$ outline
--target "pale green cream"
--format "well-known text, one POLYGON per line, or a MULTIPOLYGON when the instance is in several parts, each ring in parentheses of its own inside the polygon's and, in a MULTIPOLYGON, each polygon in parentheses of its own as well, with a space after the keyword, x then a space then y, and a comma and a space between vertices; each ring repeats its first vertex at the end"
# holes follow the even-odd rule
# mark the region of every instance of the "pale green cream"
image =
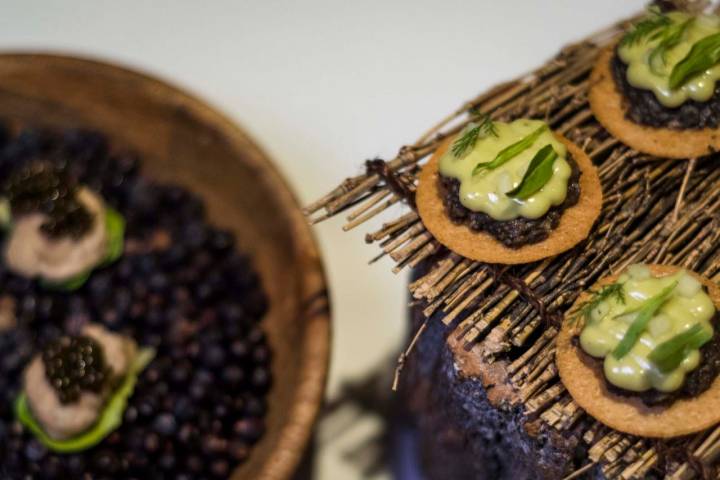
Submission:
MULTIPOLYGON (((692 78, 682 86, 674 90, 669 87, 669 77, 673 67, 685 57, 697 41, 710 35, 720 32, 720 17, 713 15, 701 15, 696 17, 686 30, 682 41, 675 47, 667 51, 666 61, 662 62, 657 56, 652 66, 650 59, 653 49, 661 42, 661 38, 652 39, 650 35, 633 45, 624 45, 618 48, 618 56, 627 66, 627 80, 634 87, 652 91, 661 104, 670 108, 678 107, 689 99, 701 102, 709 100, 714 93, 716 80, 720 79, 720 65, 715 66, 692 78)), ((689 14, 678 12, 672 12, 668 14, 674 24, 680 24, 691 18, 689 14)))
POLYGON ((460 181, 460 203, 472 211, 486 213, 495 220, 506 221, 521 217, 533 219, 543 216, 551 207, 562 203, 566 198, 568 178, 571 174, 571 168, 566 159, 566 146, 558 141, 548 128, 536 141, 532 146, 509 161, 504 165, 493 170, 486 170, 473 176, 472 171, 478 163, 491 162, 501 150, 531 134, 545 123, 537 120, 520 119, 510 123, 495 122, 497 137, 492 135, 478 140, 472 151, 460 158, 456 158, 449 149, 439 160, 439 171, 443 176, 455 178, 460 181), (517 187, 520 183, 533 157, 540 149, 548 144, 552 145, 558 156, 554 163, 552 176, 541 190, 524 200, 508 197, 506 193, 517 187))
POLYGON ((618 281, 623 284, 626 304, 622 304, 617 298, 613 297, 599 304, 592 312, 580 335, 580 345, 585 352, 594 357, 604 358, 604 373, 609 382, 623 389, 640 392, 652 389, 667 392, 676 390, 683 385, 686 374, 696 368, 702 359, 699 350, 689 351, 676 369, 666 373, 661 372, 648 358, 649 353, 659 344, 698 324, 712 332, 711 320, 715 313, 715 307, 711 299, 704 291, 700 282, 684 270, 672 276, 653 278, 647 265, 631 265, 618 281), (669 299, 658 311, 629 353, 618 360, 610 353, 620 341, 637 314, 620 315, 640 305, 645 301, 658 294, 677 280, 678 283, 669 299))

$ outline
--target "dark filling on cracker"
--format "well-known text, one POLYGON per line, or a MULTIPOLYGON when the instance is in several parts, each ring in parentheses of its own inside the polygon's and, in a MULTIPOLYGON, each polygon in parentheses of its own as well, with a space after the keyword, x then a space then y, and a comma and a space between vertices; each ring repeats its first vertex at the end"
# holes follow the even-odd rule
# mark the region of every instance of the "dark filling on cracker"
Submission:
POLYGON ((715 128, 720 124, 720 83, 716 85, 715 91, 712 97, 706 102, 699 102, 692 100, 688 100, 678 107, 670 108, 663 106, 657 99, 654 93, 650 91, 633 87, 627 80, 627 66, 619 57, 616 51, 611 60, 611 68, 615 83, 625 100, 626 112, 626 118, 635 123, 652 127, 682 130, 692 129, 715 128))
POLYGON ((460 186, 460 181, 450 177, 438 176, 439 187, 447 215, 454 223, 467 225, 472 230, 486 232, 509 248, 517 248, 545 240, 558 225, 564 211, 578 202, 580 195, 579 179, 582 172, 568 151, 566 159, 571 167, 572 173, 568 180, 567 194, 564 202, 559 205, 551 207, 545 215, 537 219, 529 219, 521 217, 506 221, 499 221, 482 212, 475 212, 462 205, 459 194, 460 186))
POLYGON ((672 404, 677 399, 696 397, 708 390, 720 372, 720 337, 717 333, 720 326, 720 315, 717 311, 712 322, 716 333, 711 340, 700 348, 701 356, 701 362, 699 366, 687 374, 683 386, 672 392, 661 392, 653 389, 643 392, 633 392, 618 387, 608 382, 603 372, 603 360, 589 355, 581 349, 578 336, 573 337, 572 342, 580 351, 584 361, 588 363, 601 374, 609 391, 614 394, 626 397, 640 398, 648 406, 660 406, 672 404))

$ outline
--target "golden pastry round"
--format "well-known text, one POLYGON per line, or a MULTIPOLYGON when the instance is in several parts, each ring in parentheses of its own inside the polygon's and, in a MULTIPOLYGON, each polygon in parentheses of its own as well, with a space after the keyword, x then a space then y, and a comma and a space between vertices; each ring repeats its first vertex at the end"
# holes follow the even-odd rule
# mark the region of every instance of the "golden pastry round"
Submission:
POLYGON ((661 158, 671 158, 678 159, 704 156, 720 150, 720 128, 688 129, 673 129, 647 126, 636 123, 626 117, 626 104, 627 100, 618 88, 611 70, 611 63, 615 52, 616 44, 612 44, 601 51, 590 78, 589 105, 596 118, 609 133, 628 146, 638 151, 661 158))
POLYGON ((554 134, 565 145, 580 169, 580 196, 576 204, 564 210, 560 218, 557 228, 553 229, 545 240, 517 248, 507 247, 488 233, 475 231, 463 224, 456 224, 447 215, 438 183, 438 161, 450 145, 451 139, 446 140, 438 149, 420 173, 416 199, 418 212, 425 226, 439 242, 454 252, 464 257, 481 262, 504 264, 519 264, 528 263, 559 254, 572 248, 587 237, 601 210, 603 197, 601 183, 596 169, 585 152, 563 136, 554 134))
MULTIPOLYGON (((648 406, 638 397, 619 395, 609 391, 602 367, 602 362, 594 361, 571 341, 582 330, 582 321, 571 322, 566 319, 556 340, 556 362, 562 382, 576 403, 590 415, 602 423, 616 430, 633 435, 658 438, 668 438, 686 435, 704 430, 720 422, 720 375, 716 378, 710 388, 695 398, 680 398, 665 406, 648 406)), ((720 309, 720 289, 710 280, 690 272, 707 288, 708 294, 717 308, 720 309)), ((648 265, 654 277, 673 275, 680 267, 663 265, 648 265)), ((619 274, 604 277, 591 290, 596 290, 604 285, 616 282, 619 274)), ((589 299, 591 293, 585 292, 578 297, 573 307, 567 312, 574 314, 579 304, 589 299)))

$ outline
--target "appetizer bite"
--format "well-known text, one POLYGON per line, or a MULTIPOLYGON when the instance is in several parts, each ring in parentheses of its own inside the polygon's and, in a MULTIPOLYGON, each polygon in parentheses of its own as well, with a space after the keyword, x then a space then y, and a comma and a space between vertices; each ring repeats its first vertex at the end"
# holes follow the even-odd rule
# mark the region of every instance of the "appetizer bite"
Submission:
POLYGON ((180 185, 160 183, 141 174, 141 158, 110 144, 102 134, 79 130, 20 128, 0 136, 0 171, 9 182, 3 193, 11 221, 7 223, 5 256, 0 263, 0 315, 11 318, 0 321, 0 478, 24 479, 137 478, 229 478, 235 468, 249 458, 253 445, 264 435, 268 392, 272 384, 270 347, 261 323, 269 302, 251 258, 237 250, 235 233, 210 224, 202 198, 180 185), (83 285, 74 289, 47 288, 47 282, 65 279, 95 269, 83 285), (25 243, 32 245, 34 263, 17 262, 13 252, 25 243))
POLYGON ((100 196, 85 186, 79 185, 53 163, 40 161, 31 163, 13 174, 8 181, 4 191, 6 206, 5 224, 8 231, 4 254, 5 265, 14 273, 30 278, 38 278, 49 287, 70 290, 80 287, 88 278, 94 268, 111 263, 121 256, 123 248, 124 221, 117 211, 107 206, 100 196))
POLYGON ((460 255, 483 262, 510 264, 527 263, 567 251, 586 237, 600 212, 602 195, 598 174, 587 155, 570 141, 552 132, 547 124, 539 120, 521 119, 509 123, 493 122, 487 117, 479 117, 454 138, 442 145, 421 172, 417 194, 417 207, 424 224, 439 242, 460 255))
POLYGON ((712 282, 684 269, 671 266, 634 264, 620 274, 606 277, 593 289, 581 295, 566 318, 557 340, 556 361, 562 381, 577 404, 598 420, 622 432, 649 437, 675 437, 700 431, 720 422, 720 381, 716 381, 720 368, 720 338, 716 333, 719 319, 717 309, 720 304, 720 291, 712 282))
POLYGON ((38 440, 51 450, 63 453, 81 451, 94 446, 121 424, 128 397, 132 394, 138 375, 154 357, 153 349, 139 349, 133 339, 109 331, 100 325, 88 324, 83 329, 81 335, 62 337, 52 342, 33 357, 23 374, 23 393, 17 398, 16 411, 18 420, 36 436, 38 440))
POLYGON ((685 158, 706 155, 720 149, 720 93, 716 84, 720 76, 720 16, 705 14, 693 14, 677 11, 664 12, 653 8, 643 20, 634 25, 617 43, 609 46, 600 53, 590 81, 589 101, 592 110, 599 122, 613 135, 627 145, 639 151, 660 157, 685 158))

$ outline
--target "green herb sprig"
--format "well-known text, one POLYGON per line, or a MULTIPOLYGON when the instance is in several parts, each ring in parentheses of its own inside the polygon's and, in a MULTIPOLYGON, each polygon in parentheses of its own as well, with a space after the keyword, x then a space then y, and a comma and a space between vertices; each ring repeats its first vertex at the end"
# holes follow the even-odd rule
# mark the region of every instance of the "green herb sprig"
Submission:
POLYGON ((520 140, 512 144, 500 151, 492 161, 488 162, 478 163, 474 168, 472 172, 473 176, 484 170, 492 170, 501 166, 524 151, 531 147, 544 131, 548 129, 547 125, 543 125, 534 131, 520 140))
POLYGON ((469 123, 458 138, 452 143, 451 152, 455 158, 461 158, 472 150, 475 146, 478 140, 492 135, 497 137, 497 132, 493 122, 488 114, 479 114, 476 119, 469 123))
POLYGON ((716 33, 700 40, 694 44, 686 56, 678 63, 674 67, 669 78, 669 85, 671 89, 675 89, 681 86, 692 77, 704 71, 720 62, 720 33, 716 33))
POLYGON ((713 334, 705 329, 701 324, 695 324, 690 328, 655 347, 647 357, 652 362, 659 368, 661 372, 666 373, 671 371, 678 367, 684 358, 687 351, 697 349, 712 339, 713 334))
POLYGON ((662 31, 662 39, 658 45, 651 51, 649 58, 649 64, 652 71, 657 74, 662 75, 662 66, 666 65, 668 52, 680 44, 684 37, 687 30, 694 22, 695 18, 690 18, 684 22, 666 27, 662 31))
POLYGON ((661 29, 672 24, 671 19, 657 8, 650 8, 647 17, 634 25, 632 29, 625 34, 620 43, 620 46, 631 46, 636 44, 649 37, 650 41, 658 38, 662 33, 661 29))
POLYGON ((525 200, 540 190, 549 181, 553 174, 553 165, 558 156, 557 152, 553 148, 550 143, 537 152, 533 158, 520 183, 517 187, 505 194, 510 197, 525 200))
POLYGON ((624 290, 624 284, 620 283, 614 283, 603 286, 600 290, 594 291, 591 289, 589 293, 593 296, 588 300, 580 303, 575 311, 575 314, 571 317, 572 321, 576 321, 580 317, 584 318, 587 322, 591 317, 592 311, 600 304, 614 297, 618 302, 624 305, 626 302, 624 290))
POLYGON ((612 354, 616 359, 620 359, 626 355, 632 348, 635 344, 653 316, 671 296, 678 283, 676 280, 657 295, 646 300, 637 311, 637 315, 625 333, 622 339, 613 350, 612 354))

